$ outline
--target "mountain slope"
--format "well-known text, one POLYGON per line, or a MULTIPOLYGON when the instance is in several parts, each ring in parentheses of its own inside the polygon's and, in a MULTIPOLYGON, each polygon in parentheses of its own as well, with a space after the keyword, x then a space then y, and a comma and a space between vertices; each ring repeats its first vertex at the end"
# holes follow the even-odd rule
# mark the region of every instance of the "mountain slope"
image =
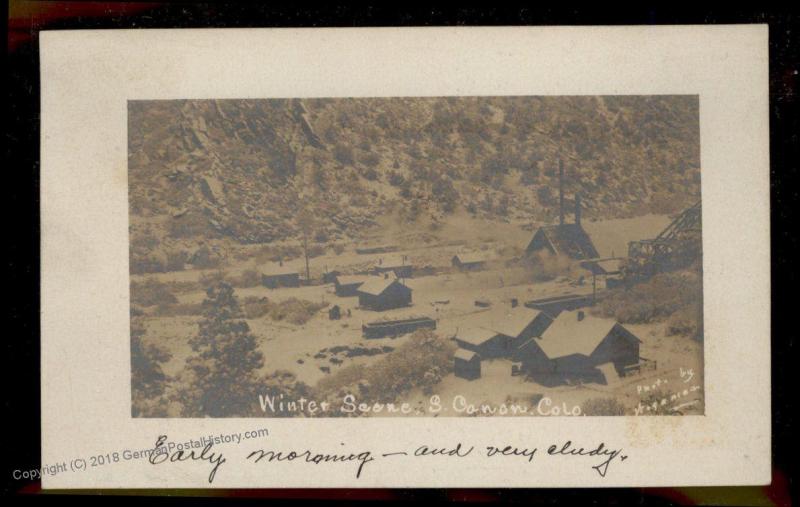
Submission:
POLYGON ((699 198, 699 146, 698 99, 692 96, 510 97, 134 101, 129 103, 129 179, 132 234, 144 231, 160 240, 198 244, 215 237, 240 243, 258 243, 298 237, 298 217, 304 213, 317 218, 317 240, 326 241, 355 235, 376 222, 376 218, 391 213, 411 222, 423 215, 445 220, 448 214, 464 209, 478 216, 521 221, 551 221, 557 214, 557 158, 565 160, 567 196, 581 191, 585 219, 635 216, 651 212, 674 212, 699 198))

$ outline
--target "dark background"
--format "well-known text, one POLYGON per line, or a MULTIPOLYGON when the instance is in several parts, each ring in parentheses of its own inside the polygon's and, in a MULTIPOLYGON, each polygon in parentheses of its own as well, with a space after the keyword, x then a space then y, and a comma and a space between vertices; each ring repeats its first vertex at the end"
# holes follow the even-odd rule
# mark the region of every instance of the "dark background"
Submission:
MULTIPOLYGON (((793 417, 789 397, 796 382, 794 371, 797 334, 792 322, 798 253, 796 236, 798 119, 797 108, 798 55, 797 16, 794 11, 727 10, 678 10, 642 6, 613 8, 604 3, 593 9, 545 7, 502 7, 484 8, 367 6, 358 8, 332 6, 307 8, 291 5, 173 2, 33 2, 12 0, 8 6, 8 40, 6 56, 6 96, 3 185, 7 235, 2 243, 4 292, 3 319, 4 374, 2 460, 3 495, 29 501, 64 500, 57 495, 41 492, 39 483, 12 479, 12 470, 38 468, 40 459, 39 308, 39 92, 38 31, 44 29, 265 27, 451 26, 468 25, 571 25, 768 23, 770 31, 770 87, 773 332, 772 340, 773 444, 773 484, 766 487, 527 490, 281 490, 145 492, 78 492, 81 501, 106 501, 102 495, 115 494, 114 502, 156 493, 161 503, 178 496, 193 503, 221 500, 251 503, 276 500, 401 501, 440 500, 465 502, 510 501, 527 504, 636 505, 791 505, 794 495, 793 417)), ((743 418, 749 408, 741 407, 743 418)))

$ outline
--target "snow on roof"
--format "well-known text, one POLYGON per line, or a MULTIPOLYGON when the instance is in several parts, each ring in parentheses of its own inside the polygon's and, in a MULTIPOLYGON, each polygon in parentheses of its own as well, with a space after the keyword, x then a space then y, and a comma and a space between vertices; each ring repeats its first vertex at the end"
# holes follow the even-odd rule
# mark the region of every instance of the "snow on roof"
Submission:
POLYGON ((336 283, 339 285, 349 285, 360 284, 368 280, 370 277, 366 275, 340 275, 336 277, 336 283))
POLYGON ((516 307, 492 318, 492 322, 486 327, 500 334, 512 337, 517 337, 524 331, 526 327, 542 313, 538 310, 522 307, 516 307))
POLYGON ((482 345, 491 339, 497 336, 497 332, 488 329, 477 327, 479 328, 469 328, 460 333, 456 336, 456 340, 464 342, 474 346, 478 346, 482 345))
POLYGON ((396 277, 370 276, 367 280, 362 283, 358 290, 360 292, 372 295, 380 295, 395 282, 406 287, 398 281, 396 277))
POLYGON ((575 354, 589 357, 617 324, 615 320, 595 317, 583 312, 584 316, 582 320, 577 319, 580 311, 563 311, 550 325, 536 342, 549 359, 554 359, 575 354))
POLYGON ((471 361, 477 354, 474 352, 459 348, 454 354, 454 358, 460 359, 466 361, 471 361))

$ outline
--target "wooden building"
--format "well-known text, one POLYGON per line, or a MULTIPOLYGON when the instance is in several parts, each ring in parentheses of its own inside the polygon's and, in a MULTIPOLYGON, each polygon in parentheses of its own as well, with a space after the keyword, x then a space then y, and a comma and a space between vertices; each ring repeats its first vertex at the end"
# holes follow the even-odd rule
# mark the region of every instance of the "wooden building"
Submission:
POLYGON ((335 294, 341 297, 353 297, 358 296, 358 288, 371 277, 367 275, 338 275, 334 281, 335 294))
POLYGON ((357 291, 359 299, 359 306, 362 308, 375 311, 381 311, 410 306, 412 301, 412 290, 401 282, 396 277, 388 276, 379 276, 371 277, 360 285, 357 291))
POLYGON ((508 356, 512 355, 513 351, 530 338, 541 336, 553 321, 553 318, 544 311, 522 307, 518 307, 505 311, 493 317, 491 322, 485 327, 504 337, 508 344, 509 351, 508 356))
POLYGON ((575 260, 584 260, 598 257, 598 253, 590 237, 579 223, 541 226, 536 232, 526 248, 526 253, 530 255, 545 252, 551 255, 563 255, 575 260))
POLYGON ((510 338, 487 328, 479 327, 459 331, 455 338, 457 345, 462 349, 472 351, 480 355, 483 359, 502 357, 509 355, 512 351, 510 338))
POLYGON ((399 278, 411 278, 413 274, 413 268, 404 255, 399 257, 380 258, 373 268, 373 272, 377 275, 381 275, 387 273, 394 273, 395 276, 399 278))
POLYGON ((515 352, 514 359, 519 362, 523 371, 534 377, 545 378, 554 382, 573 381, 601 381, 608 376, 598 368, 607 363, 612 363, 619 375, 623 375, 631 368, 640 364, 639 346, 641 341, 627 329, 613 320, 590 316, 581 310, 569 312, 562 312, 543 333, 541 337, 534 337, 521 344, 515 352))
POLYGON ((463 378, 469 380, 474 380, 481 377, 481 360, 479 355, 473 351, 462 349, 458 349, 454 354, 454 372, 456 377, 463 378))
POLYGON ((272 265, 262 269, 262 284, 268 288, 289 287, 300 287, 300 276, 297 270, 281 265, 272 265))
POLYGON ((484 268, 489 257, 485 253, 473 252, 471 253, 459 253, 452 257, 451 262, 452 266, 463 271, 478 270, 484 268))

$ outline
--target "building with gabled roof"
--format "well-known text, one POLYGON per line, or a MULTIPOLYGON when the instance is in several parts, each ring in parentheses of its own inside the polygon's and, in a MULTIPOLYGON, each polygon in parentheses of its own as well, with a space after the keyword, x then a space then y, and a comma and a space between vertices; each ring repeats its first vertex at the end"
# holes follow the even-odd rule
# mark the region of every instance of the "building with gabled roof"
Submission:
POLYGON ((371 277, 368 275, 339 275, 335 277, 334 282, 335 293, 341 297, 353 297, 358 295, 358 288, 371 277))
POLYGON ((412 301, 412 289, 401 283, 396 277, 388 275, 382 276, 371 276, 358 287, 357 292, 359 299, 359 306, 362 308, 377 311, 381 311, 410 306, 412 301))
POLYGON ((485 327, 497 333, 506 337, 509 343, 509 354, 525 341, 535 336, 541 336, 544 331, 548 328, 553 321, 552 317, 544 311, 522 307, 516 307, 495 315, 485 327))
POLYGON ((526 253, 531 254, 542 252, 547 252, 552 255, 563 255, 575 260, 584 260, 598 257, 599 255, 590 237, 579 223, 565 224, 542 226, 536 232, 526 248, 526 253))
POLYGON ((463 271, 481 269, 484 267, 490 256, 484 252, 469 252, 467 253, 458 253, 452 257, 451 262, 452 266, 463 271))
POLYGON ((515 352, 514 359, 522 363, 523 369, 533 376, 543 376, 560 379, 589 380, 605 376, 597 369, 601 364, 612 363, 618 374, 623 375, 628 368, 640 363, 639 347, 641 340, 619 323, 613 320, 587 315, 583 310, 562 312, 543 333, 541 337, 534 337, 521 344, 515 352))
POLYGON ((406 256, 390 256, 392 257, 380 258, 378 261, 373 267, 373 272, 379 275, 390 272, 395 274, 399 278, 411 278, 413 274, 413 269, 412 264, 408 262, 406 256))
POLYGON ((263 267, 261 271, 262 277, 262 284, 267 287, 271 288, 286 287, 299 287, 300 283, 300 276, 297 270, 281 264, 273 264, 263 267))

